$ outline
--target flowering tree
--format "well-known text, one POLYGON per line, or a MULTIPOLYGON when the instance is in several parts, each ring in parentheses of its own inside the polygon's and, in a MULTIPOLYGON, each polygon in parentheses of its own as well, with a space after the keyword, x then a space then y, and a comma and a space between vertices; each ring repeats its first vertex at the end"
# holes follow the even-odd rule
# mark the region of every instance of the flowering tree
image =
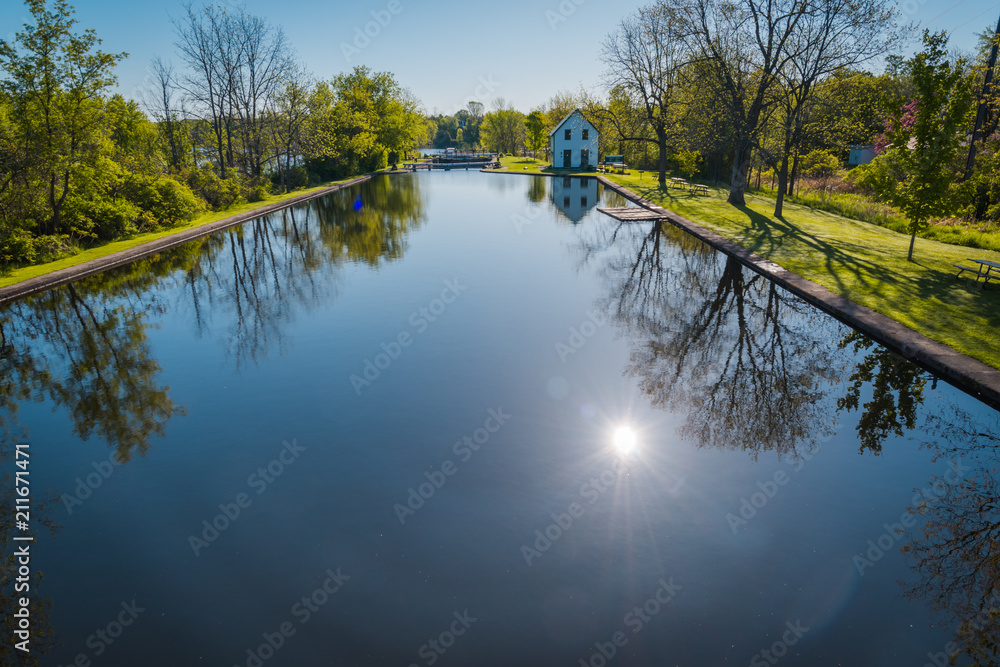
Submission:
POLYGON ((910 242, 908 260, 912 262, 915 239, 918 232, 925 228, 931 218, 957 213, 969 184, 960 182, 963 168, 959 154, 971 120, 974 98, 972 81, 964 60, 951 63, 946 60, 946 33, 934 34, 924 31, 924 50, 907 63, 917 96, 902 108, 899 117, 891 120, 884 139, 880 142, 882 149, 878 158, 860 172, 858 183, 873 190, 888 202, 898 207, 909 220, 910 242))

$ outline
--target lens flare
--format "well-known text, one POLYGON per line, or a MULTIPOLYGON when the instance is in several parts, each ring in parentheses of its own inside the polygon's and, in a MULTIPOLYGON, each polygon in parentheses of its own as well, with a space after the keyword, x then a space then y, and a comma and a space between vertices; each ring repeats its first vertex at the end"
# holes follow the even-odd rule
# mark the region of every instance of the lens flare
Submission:
POLYGON ((613 440, 615 448, 622 454, 628 454, 633 452, 636 448, 637 442, 636 435, 633 428, 627 427, 620 427, 615 431, 613 440))

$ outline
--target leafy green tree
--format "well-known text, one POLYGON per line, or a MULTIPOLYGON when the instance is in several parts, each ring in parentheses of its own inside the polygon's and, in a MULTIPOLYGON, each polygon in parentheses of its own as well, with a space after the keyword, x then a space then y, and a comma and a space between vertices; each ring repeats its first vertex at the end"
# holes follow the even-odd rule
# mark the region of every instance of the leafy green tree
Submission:
POLYGON ((682 149, 675 155, 680 172, 689 178, 693 178, 698 173, 702 159, 700 152, 682 149))
POLYGON ((481 127, 481 140, 488 149, 500 153, 516 154, 524 144, 525 138, 525 117, 502 97, 494 101, 494 111, 486 114, 481 127))
POLYGON ((916 234, 926 227, 931 218, 954 214, 968 198, 968 183, 960 183, 963 167, 959 158, 970 122, 974 99, 972 74, 968 73, 963 58, 952 64, 946 59, 947 33, 934 34, 924 31, 924 49, 908 62, 915 93, 914 99, 902 109, 902 115, 892 121, 886 135, 890 147, 860 174, 858 183, 875 191, 907 216, 911 235, 908 260, 912 261, 916 234))
POLYGON ((535 110, 530 113, 525 120, 525 125, 527 130, 528 144, 532 151, 536 153, 543 148, 547 137, 545 117, 543 113, 539 110, 535 110))
POLYGON ((114 66, 128 54, 111 54, 95 49, 101 42, 93 31, 74 32, 73 8, 64 0, 54 0, 50 8, 45 0, 26 0, 35 23, 25 24, 12 43, 0 41, 0 65, 7 76, 0 84, 13 102, 13 119, 35 159, 48 210, 45 218, 38 221, 44 233, 60 233, 64 231, 63 214, 67 199, 74 190, 76 177, 82 166, 94 167, 94 136, 102 130, 101 94, 115 83, 114 66))

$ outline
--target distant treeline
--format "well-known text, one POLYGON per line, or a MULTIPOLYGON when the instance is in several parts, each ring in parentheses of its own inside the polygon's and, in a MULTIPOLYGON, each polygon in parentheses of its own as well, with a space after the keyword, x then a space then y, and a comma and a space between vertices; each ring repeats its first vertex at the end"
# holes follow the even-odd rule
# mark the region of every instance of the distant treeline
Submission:
POLYGON ((283 31, 243 9, 218 5, 182 5, 172 23, 177 40, 176 66, 158 57, 151 62, 151 75, 137 101, 110 92, 116 81, 115 68, 128 54, 100 51, 101 39, 91 30, 77 30, 73 7, 63 0, 26 0, 32 17, 10 42, 0 42, 0 266, 46 261, 96 242, 115 240, 194 218, 205 210, 221 210, 240 202, 263 200, 267 195, 382 168, 406 150, 430 139, 419 102, 390 75, 360 67, 327 81, 314 81, 296 60, 283 31))

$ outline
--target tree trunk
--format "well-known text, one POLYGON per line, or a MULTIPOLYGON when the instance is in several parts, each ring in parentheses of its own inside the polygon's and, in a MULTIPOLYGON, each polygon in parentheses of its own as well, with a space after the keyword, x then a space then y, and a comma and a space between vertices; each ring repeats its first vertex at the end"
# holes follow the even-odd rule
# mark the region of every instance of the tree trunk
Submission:
POLYGON ((739 206, 745 205, 745 191, 748 171, 751 157, 752 157, 752 146, 748 145, 744 145, 737 148, 735 153, 731 181, 731 187, 728 199, 728 203, 739 206))
POLYGON ((788 185, 788 176, 789 156, 787 150, 782 160, 782 164, 779 170, 778 177, 777 195, 774 213, 775 217, 780 218, 783 214, 783 205, 788 185))
POLYGON ((907 259, 911 262, 913 261, 913 254, 916 236, 917 232, 915 228, 912 233, 909 247, 909 251, 907 259))
POLYGON ((666 182, 667 148, 666 150, 666 133, 660 130, 658 133, 659 162, 658 173, 658 181, 661 186, 665 186, 666 182))
POLYGON ((794 196, 795 190, 797 183, 799 171, 800 156, 796 150, 796 152, 788 183, 787 192, 788 196, 794 196))

